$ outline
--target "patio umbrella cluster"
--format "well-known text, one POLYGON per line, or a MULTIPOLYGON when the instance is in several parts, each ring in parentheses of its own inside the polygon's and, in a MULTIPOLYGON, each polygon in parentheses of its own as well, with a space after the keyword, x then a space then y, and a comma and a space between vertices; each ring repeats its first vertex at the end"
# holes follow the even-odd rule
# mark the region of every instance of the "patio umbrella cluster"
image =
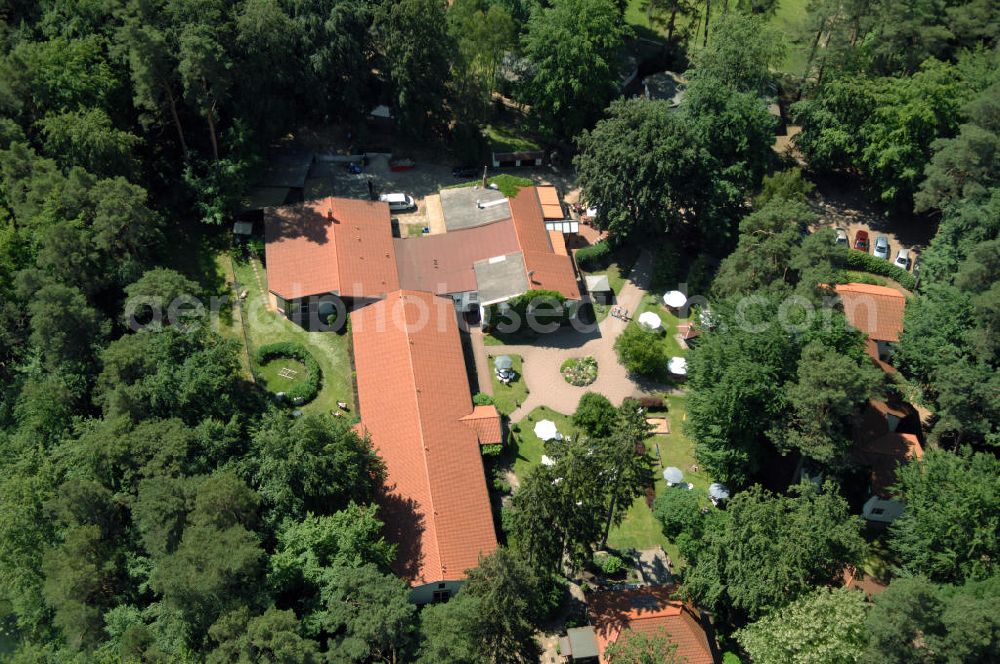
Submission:
POLYGON ((506 385, 516 378, 516 374, 513 368, 513 359, 508 355, 501 355, 494 360, 495 372, 498 380, 502 383, 506 385))

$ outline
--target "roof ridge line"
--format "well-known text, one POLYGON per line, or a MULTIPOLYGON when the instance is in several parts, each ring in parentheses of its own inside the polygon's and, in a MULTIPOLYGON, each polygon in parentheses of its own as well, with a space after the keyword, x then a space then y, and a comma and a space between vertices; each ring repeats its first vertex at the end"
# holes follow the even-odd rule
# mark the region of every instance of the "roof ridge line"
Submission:
MULTIPOLYGON (((423 291, 409 291, 400 289, 399 294, 400 301, 404 303, 403 310, 404 334, 406 338, 407 357, 410 370, 411 381, 416 406, 418 423, 418 431, 421 447, 420 452, 424 467, 424 478, 427 484, 430 515, 432 522, 437 514, 434 504, 434 490, 429 471, 427 453, 428 448, 425 440, 422 405, 413 359, 412 340, 409 328, 409 322, 406 316, 405 307, 405 299, 410 293, 425 292, 423 291)), ((433 531, 434 540, 437 551, 438 564, 440 568, 441 580, 445 580, 445 572, 441 554, 442 548, 440 542, 438 530, 435 523, 433 531)))

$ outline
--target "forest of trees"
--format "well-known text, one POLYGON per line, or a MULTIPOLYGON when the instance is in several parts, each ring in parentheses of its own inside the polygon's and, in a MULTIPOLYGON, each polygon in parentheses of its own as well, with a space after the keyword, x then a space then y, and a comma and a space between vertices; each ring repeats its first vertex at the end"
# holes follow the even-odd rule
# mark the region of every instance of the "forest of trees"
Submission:
POLYGON ((585 398, 573 420, 586 434, 549 453, 556 463, 528 475, 502 515, 501 545, 450 602, 419 610, 408 601, 408 585, 390 572, 396 549, 385 537, 376 500, 386 471, 369 443, 341 419, 280 411, 240 367, 240 346, 199 321, 130 333, 125 302, 139 296, 213 295, 166 264, 176 235, 223 226, 269 144, 306 126, 334 125, 362 132, 367 111, 378 102, 394 107, 401 136, 448 155, 479 154, 497 92, 528 110, 526 130, 572 159, 585 200, 600 205, 599 223, 619 245, 658 242, 719 263, 709 293, 715 327, 689 356, 688 426, 701 466, 735 491, 729 509, 709 511, 677 494, 659 496, 653 510, 688 563, 680 591, 714 614, 720 634, 757 662, 988 661, 999 657, 1000 492, 1000 13, 990 0, 811 0, 807 7, 807 70, 779 78, 786 39, 766 25, 782 0, 650 1, 646 9, 664 28, 679 69, 688 68, 685 104, 673 111, 663 102, 619 98, 619 49, 632 35, 622 1, 598 0, 9 0, 0 6, 0 623, 14 645, 11 662, 351 662, 537 662, 536 631, 564 598, 564 572, 588 561, 651 481, 652 467, 635 449, 649 431, 634 401, 617 408, 598 395, 585 398), (837 586, 844 564, 863 565, 868 545, 836 484, 850 444, 850 422, 867 399, 901 388, 870 367, 860 335, 833 309, 825 320, 805 313, 821 306, 841 260, 829 230, 810 234, 809 178, 854 178, 882 211, 913 224, 935 224, 894 361, 909 389, 931 413, 926 459, 901 471, 897 487, 909 508, 884 536, 897 577, 873 603, 837 586), (775 493, 757 485, 769 460, 791 453, 826 471, 831 480, 775 493), (772 151, 774 124, 764 99, 789 98, 805 169, 791 168, 772 151), (764 324, 785 316, 796 332, 764 324))

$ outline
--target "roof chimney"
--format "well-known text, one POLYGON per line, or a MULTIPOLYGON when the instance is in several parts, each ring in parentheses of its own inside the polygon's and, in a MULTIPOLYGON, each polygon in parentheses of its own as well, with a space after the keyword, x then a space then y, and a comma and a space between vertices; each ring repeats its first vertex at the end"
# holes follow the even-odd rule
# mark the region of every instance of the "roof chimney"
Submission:
POLYGON ((536 271, 532 270, 527 272, 527 276, 529 281, 532 283, 536 283, 533 277, 534 277, 535 272, 536 271))
POLYGON ((332 207, 329 207, 327 211, 327 219, 332 222, 336 222, 336 221, 332 207))

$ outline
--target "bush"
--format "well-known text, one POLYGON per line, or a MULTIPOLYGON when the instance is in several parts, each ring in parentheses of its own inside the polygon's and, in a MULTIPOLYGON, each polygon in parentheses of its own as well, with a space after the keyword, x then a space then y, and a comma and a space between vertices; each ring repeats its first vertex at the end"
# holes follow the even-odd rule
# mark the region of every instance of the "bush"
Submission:
POLYGON ((479 392, 473 396, 473 404, 480 406, 493 405, 494 403, 493 397, 483 392, 479 392))
POLYGON ((700 537, 704 518, 701 511, 702 507, 698 492, 676 487, 668 487, 655 497, 653 508, 653 513, 655 517, 661 524, 664 535, 669 539, 675 540, 683 533, 693 537, 700 537))
POLYGON ((510 425, 510 431, 513 433, 518 433, 520 430, 520 426, 518 423, 514 423, 510 425))
POLYGON ((503 449, 503 444, 492 444, 488 445, 481 445, 481 452, 484 457, 497 457, 502 453, 503 449))
POLYGON ((593 437, 602 438, 609 436, 614 428, 618 420, 618 413, 614 406, 604 395, 593 392, 588 392, 582 395, 577 409, 572 418, 573 424, 593 437))
POLYGON ((617 556, 609 554, 597 554, 594 559, 595 564, 605 575, 614 575, 621 571, 625 566, 621 558, 617 556))
POLYGON ((663 346, 659 341, 658 335, 654 332, 645 330, 637 324, 629 324, 615 342, 615 349, 621 362, 630 373, 641 375, 659 375, 665 370, 667 359, 663 346))
POLYGON ((867 272, 887 277, 894 280, 908 290, 914 290, 916 283, 916 279, 910 272, 896 266, 888 261, 862 251, 844 248, 838 261, 841 267, 867 272))
POLYGON ((556 323, 560 324, 568 320, 570 315, 570 307, 566 306, 566 298, 557 291, 545 290, 529 290, 523 294, 512 298, 501 304, 488 305, 485 325, 489 330, 502 329, 507 333, 528 333, 533 332, 527 321, 530 307, 534 313, 532 314, 538 323, 543 324, 556 323), (519 327, 515 330, 508 330, 504 328, 515 325, 519 327))
POLYGON ((666 410, 666 405, 663 399, 659 397, 647 396, 641 396, 636 400, 639 406, 646 410, 666 410))
POLYGON ((300 398, 302 403, 307 403, 313 400, 318 393, 321 385, 321 370, 318 364, 306 348, 301 344, 293 342, 281 342, 262 346, 257 349, 254 357, 255 365, 259 367, 265 365, 273 360, 284 357, 297 360, 303 363, 308 371, 305 381, 294 385, 286 394, 289 401, 293 403, 300 398))
POLYGON ((578 266, 582 269, 590 271, 606 268, 611 263, 611 248, 608 242, 604 240, 578 250, 575 255, 578 266))

